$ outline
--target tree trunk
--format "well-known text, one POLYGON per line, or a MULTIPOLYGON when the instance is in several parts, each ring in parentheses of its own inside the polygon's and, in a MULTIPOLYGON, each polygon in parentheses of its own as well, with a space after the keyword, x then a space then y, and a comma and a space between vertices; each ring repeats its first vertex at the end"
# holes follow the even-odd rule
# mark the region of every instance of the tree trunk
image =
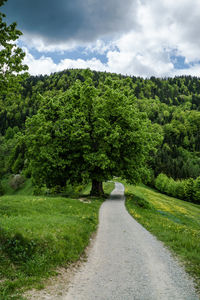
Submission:
POLYGON ((104 195, 103 186, 102 182, 96 181, 98 180, 93 179, 92 182, 92 188, 90 194, 92 196, 100 196, 104 195))

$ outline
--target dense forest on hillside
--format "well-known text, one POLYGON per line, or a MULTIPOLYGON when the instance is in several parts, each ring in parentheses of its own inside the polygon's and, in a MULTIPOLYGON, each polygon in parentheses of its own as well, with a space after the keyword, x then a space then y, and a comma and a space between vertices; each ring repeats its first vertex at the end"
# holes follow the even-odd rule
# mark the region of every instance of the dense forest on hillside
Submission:
POLYGON ((157 152, 153 151, 149 158, 148 164, 151 171, 151 176, 150 183, 152 184, 155 178, 162 172, 175 180, 179 179, 196 178, 200 175, 200 78, 188 76, 183 76, 172 78, 165 78, 161 79, 153 77, 146 79, 109 73, 86 70, 71 69, 49 75, 39 76, 19 75, 16 89, 13 87, 0 95, 0 171, 1 177, 7 174, 17 174, 23 171, 26 176, 31 176, 31 173, 26 155, 25 130, 25 123, 27 118, 35 115, 46 98, 52 98, 59 97, 77 82, 84 83, 87 79, 89 71, 92 80, 91 85, 103 91, 105 85, 109 85, 114 90, 120 91, 126 96, 130 98, 134 106, 138 108, 140 112, 144 112, 152 123, 158 125, 154 128, 162 137, 162 142, 159 144, 157 152))

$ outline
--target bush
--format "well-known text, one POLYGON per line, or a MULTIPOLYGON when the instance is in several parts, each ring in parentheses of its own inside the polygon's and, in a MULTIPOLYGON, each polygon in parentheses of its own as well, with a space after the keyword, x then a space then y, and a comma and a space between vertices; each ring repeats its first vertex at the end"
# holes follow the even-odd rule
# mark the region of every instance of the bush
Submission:
POLYGON ((4 194, 3 186, 2 185, 0 181, 0 196, 4 194))
POLYGON ((175 196, 176 194, 176 185, 173 179, 171 178, 166 178, 165 190, 166 194, 167 194, 171 196, 175 196))
POLYGON ((200 204, 200 176, 195 180, 194 185, 194 202, 200 204))
POLYGON ((22 175, 18 174, 14 175, 12 175, 9 183, 10 187, 14 189, 15 190, 19 189, 21 187, 25 181, 24 177, 22 175))
POLYGON ((50 187, 49 193, 53 195, 56 195, 62 192, 63 191, 62 187, 61 187, 58 185, 55 186, 51 188, 50 187))
POLYGON ((164 193, 166 193, 166 187, 168 178, 165 174, 161 173, 162 174, 159 174, 155 181, 155 187, 160 191, 164 193))
POLYGON ((192 178, 188 178, 190 179, 185 180, 184 185, 184 194, 185 200, 192 202, 194 201, 194 193, 195 195, 194 186, 194 179, 192 178))
POLYGON ((182 199, 184 200, 185 196, 184 198, 185 195, 184 190, 184 184, 185 180, 176 180, 178 181, 174 181, 176 185, 175 193, 177 198, 182 199))
POLYGON ((155 185, 156 189, 163 193, 165 193, 170 196, 176 197, 183 200, 200 204, 200 177, 199 177, 195 180, 191 178, 184 180, 179 180, 175 181, 173 178, 169 178, 164 174, 160 173, 162 174, 159 174, 155 181, 155 185))
POLYGON ((15 173, 20 172, 23 168, 24 164, 24 160, 22 155, 21 152, 18 156, 18 157, 13 164, 11 168, 13 173, 15 173))
POLYGON ((33 195, 38 196, 43 194, 43 190, 42 187, 36 185, 34 188, 33 193, 33 195))

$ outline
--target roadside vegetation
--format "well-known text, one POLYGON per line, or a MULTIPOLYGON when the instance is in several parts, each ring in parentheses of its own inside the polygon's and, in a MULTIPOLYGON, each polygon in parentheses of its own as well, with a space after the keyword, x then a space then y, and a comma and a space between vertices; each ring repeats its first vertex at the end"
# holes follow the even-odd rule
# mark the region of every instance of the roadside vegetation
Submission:
MULTIPOLYGON (((88 244, 92 233, 96 230, 98 222, 98 212, 101 204, 104 198, 92 197, 88 196, 91 185, 84 188, 84 189, 72 197, 40 196, 34 196, 24 195, 25 191, 21 189, 22 194, 6 195, 0 197, 0 292, 0 299, 23 299, 21 295, 22 292, 33 287, 42 288, 42 280, 56 273, 56 268, 60 266, 66 267, 71 263, 79 259, 85 248, 88 244)), ((104 186, 106 193, 110 193, 114 187, 114 183, 105 183, 104 186)))
POLYGON ((153 189, 143 186, 133 186, 125 183, 126 202, 126 206, 130 214, 149 231, 153 234, 178 256, 179 260, 184 263, 186 271, 193 276, 198 287, 200 287, 200 209, 200 205, 190 203, 174 198, 162 194, 153 189))
POLYGON ((183 180, 176 180, 176 181, 172 178, 170 178, 164 174, 161 173, 156 179, 155 182, 155 188, 161 192, 173 197, 177 197, 177 198, 198 204, 200 204, 200 176, 195 179, 191 178, 183 180))

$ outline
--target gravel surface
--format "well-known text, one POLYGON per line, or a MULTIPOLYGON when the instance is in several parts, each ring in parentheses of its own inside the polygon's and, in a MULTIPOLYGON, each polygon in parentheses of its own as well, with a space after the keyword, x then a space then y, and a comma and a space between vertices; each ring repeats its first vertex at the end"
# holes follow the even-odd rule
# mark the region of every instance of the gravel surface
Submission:
POLYGON ((55 299, 70 300, 130 300, 154 300, 158 299, 183 300, 188 300, 199 299, 194 290, 193 284, 186 274, 183 269, 158 240, 147 231, 129 215, 124 206, 124 187, 121 183, 116 183, 115 188, 108 200, 103 203, 100 210, 100 223, 95 242, 90 250, 87 262, 81 266, 75 275, 71 283, 67 294, 55 299))

